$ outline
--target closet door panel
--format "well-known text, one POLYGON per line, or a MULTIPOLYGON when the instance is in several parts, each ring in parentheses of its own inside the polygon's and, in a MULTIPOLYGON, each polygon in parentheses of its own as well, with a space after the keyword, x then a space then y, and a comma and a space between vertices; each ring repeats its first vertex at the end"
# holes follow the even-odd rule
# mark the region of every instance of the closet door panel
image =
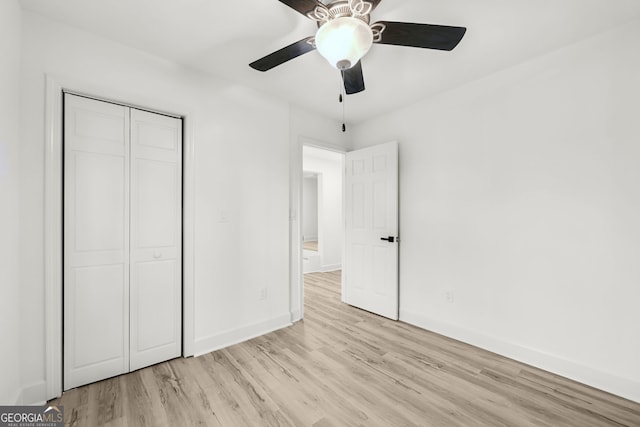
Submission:
POLYGON ((65 94, 64 249, 64 390, 127 372, 129 367, 129 270, 129 115, 128 108, 72 95, 65 94))
POLYGON ((181 199, 181 146, 181 120, 174 118, 132 109, 131 114, 131 187, 132 195, 131 218, 131 316, 130 369, 134 370, 179 356, 181 352, 181 199))
POLYGON ((128 243, 125 231, 128 221, 128 216, 125 212, 125 180, 127 172, 124 155, 117 156, 75 151, 68 154, 69 161, 67 167, 75 171, 70 176, 75 183, 69 183, 68 189, 73 200, 66 213, 76 219, 71 228, 75 239, 70 242, 76 265, 91 265, 107 261, 113 263, 123 263, 124 248, 128 243))
POLYGON ((126 276, 123 265, 112 265, 80 268, 74 269, 74 275, 71 279, 70 298, 76 307, 73 318, 73 327, 77 343, 91 342, 92 346, 84 345, 75 345, 74 356, 77 367, 85 367, 95 365, 98 360, 104 364, 121 358, 123 351, 123 334, 127 313, 124 312, 126 295, 124 287, 126 276))
POLYGON ((178 245, 179 231, 176 226, 179 213, 176 208, 176 198, 179 193, 177 187, 178 167, 176 163, 144 159, 136 159, 136 165, 137 173, 136 198, 134 202, 137 208, 137 245, 139 250, 159 248, 175 249, 178 245))
MULTIPOLYGON (((147 352, 159 347, 173 347, 176 335, 179 331, 174 316, 165 315, 175 313, 175 302, 179 297, 179 290, 175 285, 175 279, 177 267, 175 260, 161 261, 137 262, 134 281, 137 285, 135 288, 137 304, 136 318, 133 323, 137 324, 138 330, 146 332, 139 335, 135 350, 139 352, 147 352), (153 298, 148 297, 153 294, 153 298)), ((165 359, 175 357, 171 352, 165 359)))

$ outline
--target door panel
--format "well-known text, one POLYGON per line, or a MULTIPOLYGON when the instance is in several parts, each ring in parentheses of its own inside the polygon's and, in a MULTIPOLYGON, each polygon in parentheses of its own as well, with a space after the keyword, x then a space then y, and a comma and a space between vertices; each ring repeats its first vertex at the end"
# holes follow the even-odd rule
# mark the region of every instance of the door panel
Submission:
POLYGON ((65 232, 64 263, 64 390, 127 372, 129 365, 128 315, 129 311, 129 280, 128 275, 129 243, 129 225, 127 213, 129 209, 129 115, 126 107, 95 101, 72 95, 65 94, 65 125, 64 228, 65 232))
POLYGON ((345 173, 346 202, 345 259, 344 273, 345 285, 345 302, 352 305, 395 320, 398 319, 398 177, 398 145, 394 142, 347 153, 345 173), (394 237, 394 242, 380 240, 389 236, 394 237))
POLYGON ((372 228, 377 231, 384 233, 388 226, 387 216, 387 183, 385 182, 377 181, 372 184, 372 224, 372 228))
POLYGON ((354 182, 350 185, 351 193, 351 212, 350 216, 351 220, 350 226, 355 230, 363 230, 366 226, 365 217, 366 219, 365 211, 366 207, 365 202, 365 193, 366 189, 364 184, 358 182, 354 182))
POLYGON ((131 353, 130 368, 133 370, 179 356, 181 352, 181 203, 181 120, 137 110, 131 110, 132 195, 133 199, 131 214, 131 353))
POLYGON ((176 199, 179 193, 177 188, 178 166, 175 162, 171 163, 145 159, 136 159, 136 172, 134 186, 135 196, 134 203, 137 210, 136 221, 137 244, 138 248, 177 247, 178 230, 177 226, 179 213, 176 208, 176 199))
POLYGON ((166 150, 170 153, 176 153, 179 147, 180 135, 181 129, 175 123, 177 119, 144 112, 140 112, 137 116, 138 120, 134 132, 136 133, 135 138, 139 145, 139 149, 143 149, 147 147, 166 150))
POLYGON ((132 298, 137 301, 136 319, 131 323, 137 325, 138 330, 146 332, 139 335, 135 348, 132 348, 132 352, 137 353, 145 352, 162 347, 174 345, 178 325, 174 321, 177 314, 175 302, 179 297, 175 283, 175 278, 177 266, 175 260, 159 261, 137 262, 133 280, 137 285, 133 291, 138 293, 132 298), (149 298, 150 294, 154 298, 149 298))
POLYGON ((76 219, 74 226, 75 232, 75 251, 80 252, 91 252, 122 251, 125 244, 124 230, 127 219, 124 208, 126 203, 124 191, 113 191, 114 188, 124 189, 125 169, 125 157, 82 152, 69 152, 70 166, 75 169, 74 202, 72 209, 76 219))
POLYGON ((98 364, 106 364, 112 361, 121 370, 128 368, 118 359, 123 361, 126 348, 122 335, 126 333, 125 325, 127 302, 128 296, 125 292, 126 277, 123 265, 114 265, 79 268, 75 269, 68 291, 70 295, 70 301, 76 309, 71 320, 77 343, 91 342, 92 346, 82 345, 76 345, 74 355, 76 368, 82 368, 98 364))

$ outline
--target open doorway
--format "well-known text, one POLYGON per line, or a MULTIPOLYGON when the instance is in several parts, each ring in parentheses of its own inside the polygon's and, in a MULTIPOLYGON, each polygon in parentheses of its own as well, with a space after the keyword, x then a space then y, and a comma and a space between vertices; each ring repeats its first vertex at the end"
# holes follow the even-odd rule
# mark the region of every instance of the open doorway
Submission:
POLYGON ((338 287, 337 292, 342 293, 341 273, 343 261, 344 234, 343 189, 344 154, 339 152, 304 145, 303 150, 302 173, 302 222, 301 226, 303 246, 302 266, 303 278, 303 286, 325 280, 330 279, 333 287, 338 287))

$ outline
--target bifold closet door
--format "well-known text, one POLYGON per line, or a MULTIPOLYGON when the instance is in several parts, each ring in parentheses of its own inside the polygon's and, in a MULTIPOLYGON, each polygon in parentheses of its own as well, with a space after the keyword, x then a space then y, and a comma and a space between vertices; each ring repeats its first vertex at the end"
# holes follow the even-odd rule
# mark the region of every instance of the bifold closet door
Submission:
POLYGON ((181 168, 181 120, 175 118, 132 109, 131 114, 131 284, 131 312, 130 369, 134 370, 176 357, 181 354, 181 168))
POLYGON ((128 372, 129 368, 129 212, 129 108, 65 94, 64 215, 64 390, 128 372))
POLYGON ((124 373, 179 356, 181 352, 181 132, 181 120, 65 93, 64 263, 64 390, 124 373))

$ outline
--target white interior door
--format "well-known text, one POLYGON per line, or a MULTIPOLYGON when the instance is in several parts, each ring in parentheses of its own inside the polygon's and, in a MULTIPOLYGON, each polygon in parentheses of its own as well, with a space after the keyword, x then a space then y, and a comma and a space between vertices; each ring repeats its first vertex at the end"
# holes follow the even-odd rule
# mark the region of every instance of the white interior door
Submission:
POLYGON ((65 93, 64 264, 64 390, 121 374, 179 356, 181 352, 181 323, 182 169, 182 123, 179 119, 65 93))
POLYGON ((64 253, 64 390, 127 372, 129 368, 129 142, 129 113, 126 107, 105 103, 67 94, 65 98, 65 120, 64 229, 65 236, 64 253))
POLYGON ((180 356, 181 350, 181 148, 182 120, 138 110, 131 109, 131 225, 131 310, 130 369, 134 370, 180 356))
POLYGON ((346 303, 395 320, 398 318, 398 144, 393 142, 346 153, 345 162, 345 237, 344 294, 346 303))

